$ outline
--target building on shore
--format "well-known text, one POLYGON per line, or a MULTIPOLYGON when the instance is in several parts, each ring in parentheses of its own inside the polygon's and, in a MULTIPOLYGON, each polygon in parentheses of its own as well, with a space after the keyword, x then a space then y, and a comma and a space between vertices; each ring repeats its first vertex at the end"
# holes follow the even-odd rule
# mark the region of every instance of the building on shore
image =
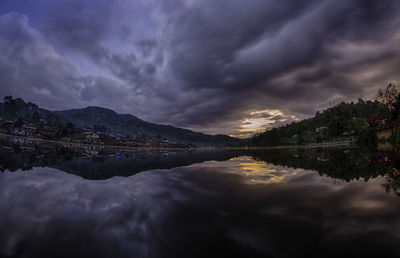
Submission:
POLYGON ((43 127, 39 129, 39 135, 44 138, 47 139, 54 139, 56 135, 56 130, 48 126, 43 126, 43 127))
POLYGON ((315 130, 315 132, 320 133, 326 130, 327 130, 327 126, 318 126, 315 130))
POLYGON ((23 127, 13 128, 13 134, 20 136, 31 137, 37 134, 38 128, 33 126, 21 126, 23 127))
POLYGON ((100 135, 94 132, 90 131, 86 132, 85 131, 82 135, 81 133, 81 137, 80 137, 84 143, 93 144, 100 144, 100 135))

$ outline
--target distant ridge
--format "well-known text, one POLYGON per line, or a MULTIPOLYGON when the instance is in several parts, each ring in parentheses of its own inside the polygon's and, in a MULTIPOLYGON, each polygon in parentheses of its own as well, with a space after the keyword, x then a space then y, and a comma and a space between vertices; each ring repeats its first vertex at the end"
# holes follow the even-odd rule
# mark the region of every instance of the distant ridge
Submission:
POLYGON ((56 114, 63 118, 67 122, 71 122, 79 127, 89 128, 108 133, 121 133, 133 135, 146 134, 153 137, 160 137, 179 142, 186 143, 193 143, 203 145, 234 145, 239 143, 238 139, 230 137, 226 135, 210 135, 168 125, 163 125, 147 122, 129 114, 119 114, 112 110, 105 108, 93 106, 90 106, 85 108, 60 111, 54 111, 54 114, 56 114))
POLYGON ((210 135, 168 125, 163 125, 147 122, 129 114, 119 114, 110 109, 94 106, 89 106, 85 108, 59 111, 52 111, 44 109, 33 103, 25 101, 19 98, 5 100, 6 101, 12 101, 12 109, 8 103, 0 103, 0 118, 7 119, 20 117, 26 120, 31 120, 36 116, 45 121, 55 123, 72 123, 76 127, 87 128, 97 132, 112 134, 120 133, 133 136, 136 135, 144 135, 156 138, 160 138, 180 143, 191 143, 200 146, 213 146, 217 147, 236 146, 240 145, 242 140, 225 135, 210 135))

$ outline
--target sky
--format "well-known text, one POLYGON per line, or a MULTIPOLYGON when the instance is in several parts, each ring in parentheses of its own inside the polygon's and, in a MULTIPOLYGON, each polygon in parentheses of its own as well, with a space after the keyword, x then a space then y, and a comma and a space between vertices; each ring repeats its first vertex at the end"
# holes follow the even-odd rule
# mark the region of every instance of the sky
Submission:
POLYGON ((150 122, 167 124, 213 134, 221 133, 244 137, 260 131, 311 116, 316 112, 343 101, 355 101, 359 98, 374 99, 378 89, 400 80, 400 2, 394 0, 200 0, 0 0, 0 97, 11 95, 53 110, 100 106, 112 109, 119 113, 128 113, 150 122))

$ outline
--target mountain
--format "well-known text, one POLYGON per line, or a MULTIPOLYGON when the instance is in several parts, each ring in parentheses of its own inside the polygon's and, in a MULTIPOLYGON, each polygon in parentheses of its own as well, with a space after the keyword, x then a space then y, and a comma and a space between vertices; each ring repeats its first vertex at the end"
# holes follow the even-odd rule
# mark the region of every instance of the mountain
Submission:
POLYGON ((238 139, 224 135, 210 135, 172 126, 156 124, 144 121, 130 114, 119 114, 110 109, 99 107, 90 107, 60 111, 52 111, 41 108, 37 105, 30 102, 26 102, 20 98, 14 99, 10 96, 4 97, 4 103, 0 103, 0 118, 4 119, 21 118, 30 122, 38 122, 42 120, 55 125, 62 123, 72 123, 76 127, 91 129, 97 132, 113 134, 123 134, 133 136, 143 136, 166 139, 172 141, 180 143, 191 143, 200 146, 238 146, 242 141, 238 139))
POLYGON ((115 134, 117 133, 133 135, 140 135, 144 134, 148 136, 162 138, 184 143, 193 143, 199 145, 234 145, 239 143, 239 140, 225 135, 209 135, 202 133, 196 132, 186 129, 178 128, 173 126, 156 124, 144 121, 130 114, 119 114, 109 109, 91 106, 86 108, 52 112, 63 118, 65 122, 71 122, 78 127, 89 128, 102 132, 115 134))

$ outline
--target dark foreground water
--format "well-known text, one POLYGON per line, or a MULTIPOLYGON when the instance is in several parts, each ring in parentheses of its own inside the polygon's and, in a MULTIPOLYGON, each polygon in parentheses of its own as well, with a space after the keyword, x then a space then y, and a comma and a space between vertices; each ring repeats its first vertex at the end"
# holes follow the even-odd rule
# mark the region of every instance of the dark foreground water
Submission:
POLYGON ((97 155, 93 157, 66 154, 65 150, 25 152, 15 148, 0 151, 0 216, 0 257, 360 257, 400 257, 400 200, 398 194, 400 178, 397 168, 397 153, 385 152, 365 153, 358 150, 290 150, 250 151, 142 152, 97 155))

